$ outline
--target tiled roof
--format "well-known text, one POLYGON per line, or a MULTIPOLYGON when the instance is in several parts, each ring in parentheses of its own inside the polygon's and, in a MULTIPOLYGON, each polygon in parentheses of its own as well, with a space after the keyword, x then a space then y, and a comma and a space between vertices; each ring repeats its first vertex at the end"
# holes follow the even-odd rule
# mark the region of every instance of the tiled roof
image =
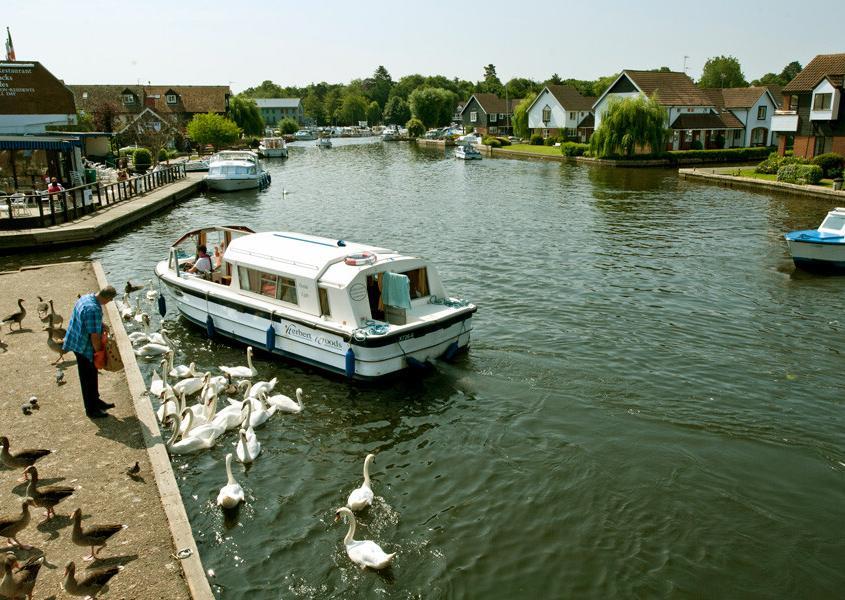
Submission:
POLYGON ((676 119, 671 125, 672 129, 680 130, 687 129, 742 129, 744 125, 731 113, 726 111, 720 114, 708 113, 691 113, 683 114, 676 119))
POLYGON ((510 99, 510 107, 509 109, 505 99, 499 97, 495 94, 489 93, 475 93, 474 96, 479 104, 486 113, 512 113, 514 108, 522 99, 510 99))
POLYGON ((660 105, 668 106, 709 106, 713 103, 694 83, 691 78, 684 73, 676 72, 662 72, 627 70, 622 71, 646 96, 652 96, 656 91, 660 105))
POLYGON ((773 84, 766 85, 766 86, 774 99, 777 106, 777 108, 781 108, 783 103, 783 90, 782 86, 777 85, 773 84))
POLYGON ((595 128, 595 115, 591 112, 584 117, 577 125, 577 128, 595 128))
POLYGON ((570 111, 577 111, 592 110, 592 105, 596 102, 596 97, 584 97, 574 88, 570 86, 549 84, 546 87, 550 92, 558 101, 565 110, 570 111))
POLYGON ((297 108, 300 106, 301 102, 300 98, 256 98, 255 101, 258 108, 297 108))
POLYGON ((833 75, 837 75, 841 78, 845 71, 845 54, 829 54, 827 55, 818 55, 812 59, 808 65, 791 81, 781 90, 785 93, 802 92, 807 92, 812 91, 819 82, 826 76, 833 75))
POLYGON ((767 90, 765 86, 759 86, 755 87, 723 88, 710 88, 701 90, 711 101, 715 107, 728 109, 739 108, 748 108, 753 106, 767 90))
POLYGON ((75 95, 77 109, 88 112, 102 102, 110 102, 120 107, 127 113, 138 113, 148 106, 163 115, 169 113, 224 113, 227 108, 226 98, 232 94, 229 86, 188 86, 176 85, 172 86, 104 85, 67 85, 75 95), (137 101, 132 105, 123 105, 122 93, 127 90, 135 95, 137 101), (170 91, 177 93, 177 103, 168 105, 165 96, 170 91), (144 104, 147 97, 152 105, 144 104))

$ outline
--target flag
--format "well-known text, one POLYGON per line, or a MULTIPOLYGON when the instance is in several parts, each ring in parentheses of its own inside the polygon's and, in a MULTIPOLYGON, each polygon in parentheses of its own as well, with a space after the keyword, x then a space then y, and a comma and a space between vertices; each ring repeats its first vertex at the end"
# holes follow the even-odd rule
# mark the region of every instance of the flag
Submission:
POLYGON ((6 53, 6 61, 15 61, 16 59, 12 40, 10 32, 9 27, 7 27, 6 53))

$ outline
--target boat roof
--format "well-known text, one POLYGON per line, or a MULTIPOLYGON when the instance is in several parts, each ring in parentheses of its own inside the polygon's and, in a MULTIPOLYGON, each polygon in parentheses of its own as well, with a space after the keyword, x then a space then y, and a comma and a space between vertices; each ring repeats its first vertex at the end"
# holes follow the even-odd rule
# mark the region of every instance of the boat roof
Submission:
POLYGON ((257 162, 258 158, 257 154, 251 151, 221 151, 211 156, 210 161, 231 161, 238 160, 255 161, 257 162))
POLYGON ((320 278, 322 282, 342 287, 350 283, 361 269, 370 267, 374 264, 406 258, 387 248, 312 235, 294 232, 263 232, 241 236, 232 240, 225 252, 225 260, 274 273, 287 273, 293 276, 313 279, 320 278), (349 255, 369 252, 376 255, 376 262, 360 266, 348 265, 343 261, 349 255))

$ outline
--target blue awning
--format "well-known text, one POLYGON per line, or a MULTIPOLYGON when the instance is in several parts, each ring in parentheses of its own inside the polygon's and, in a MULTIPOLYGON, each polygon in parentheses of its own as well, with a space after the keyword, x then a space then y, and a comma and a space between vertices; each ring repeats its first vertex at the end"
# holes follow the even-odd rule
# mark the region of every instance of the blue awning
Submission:
POLYGON ((51 150, 70 151, 75 147, 81 147, 81 140, 63 140, 27 139, 23 137, 19 139, 0 139, 0 150, 51 150))

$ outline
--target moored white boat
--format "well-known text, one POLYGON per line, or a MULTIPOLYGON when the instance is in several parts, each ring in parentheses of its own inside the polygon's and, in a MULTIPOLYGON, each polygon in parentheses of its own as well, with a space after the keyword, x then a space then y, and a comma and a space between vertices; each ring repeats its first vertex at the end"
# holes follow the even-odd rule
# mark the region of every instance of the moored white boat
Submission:
POLYGON ((467 160, 478 160, 482 159, 482 155, 477 149, 472 146, 467 144, 456 145, 455 149, 454 154, 456 158, 467 160))
POLYGON ((316 133, 310 129, 301 129, 294 133, 294 137, 295 141, 306 141, 315 140, 317 137, 316 133))
POLYGON ((449 358, 469 345, 474 304, 447 296, 437 270, 423 258, 403 255, 386 248, 290 232, 254 232, 244 227, 211 227, 187 233, 170 248, 169 257, 156 265, 156 275, 167 288, 181 315, 212 333, 359 380, 377 378, 443 356, 449 358), (181 268, 197 244, 225 246, 221 269, 206 278, 183 272, 181 268))
POLYGON ((220 191, 231 191, 264 187, 270 183, 270 175, 262 166, 256 153, 251 151, 222 151, 209 158, 209 169, 204 181, 209 189, 220 191))
POLYGON ((320 137, 317 141, 317 146, 323 148, 332 148, 333 144, 330 137, 320 137))
POLYGON ((193 160, 189 160, 184 163, 184 168, 186 172, 197 172, 208 171, 209 167, 209 162, 205 159, 197 159, 193 160))
POLYGON ((810 271, 826 271, 845 272, 845 208, 836 208, 827 214, 821 225, 817 229, 793 231, 784 235, 795 266, 810 271))
POLYGON ((288 151, 283 137, 266 137, 260 141, 258 149, 260 156, 270 158, 288 158, 288 151))

